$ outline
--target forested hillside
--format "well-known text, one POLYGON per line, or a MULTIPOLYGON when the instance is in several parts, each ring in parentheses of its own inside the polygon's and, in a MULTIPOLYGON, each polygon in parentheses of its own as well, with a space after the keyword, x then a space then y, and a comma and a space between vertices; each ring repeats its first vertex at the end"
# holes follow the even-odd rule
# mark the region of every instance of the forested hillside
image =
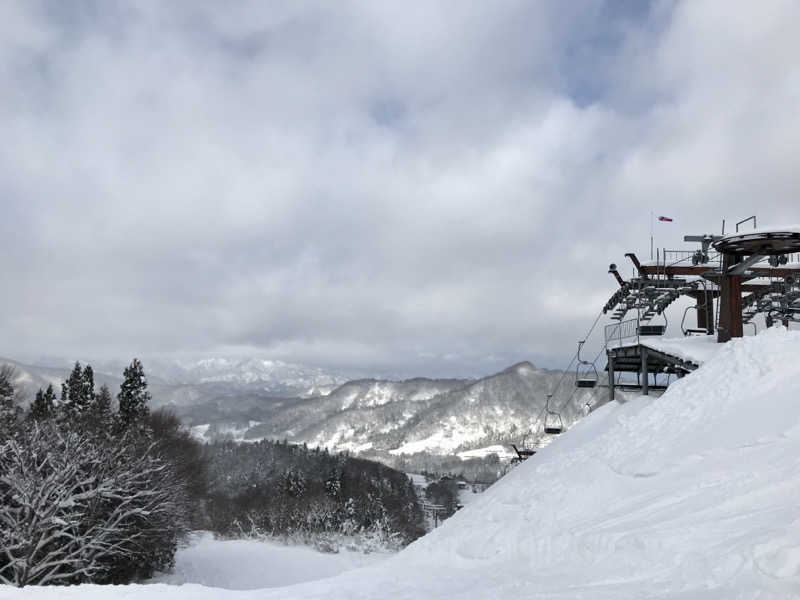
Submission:
POLYGON ((423 518, 413 487, 405 474, 375 462, 282 442, 261 441, 251 444, 224 442, 209 445, 204 449, 208 460, 210 485, 207 505, 210 527, 220 534, 233 537, 244 536, 288 537, 310 542, 319 547, 334 549, 337 545, 358 539, 358 543, 398 548, 424 534, 423 518))

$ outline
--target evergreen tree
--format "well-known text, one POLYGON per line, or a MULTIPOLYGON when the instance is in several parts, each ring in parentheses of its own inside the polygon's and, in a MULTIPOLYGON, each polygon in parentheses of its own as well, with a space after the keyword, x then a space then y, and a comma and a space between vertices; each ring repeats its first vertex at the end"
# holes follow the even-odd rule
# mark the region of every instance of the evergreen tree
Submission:
POLYGON ((13 383, 15 372, 14 368, 9 365, 2 365, 0 368, 0 443, 6 438, 16 426, 20 410, 16 405, 14 396, 15 394, 13 383))
POLYGON ((107 385, 103 384, 100 389, 100 390, 95 396, 92 405, 92 413, 96 415, 111 415, 111 407, 112 399, 110 391, 107 385))
POLYGON ((93 389, 94 385, 93 380, 93 373, 91 368, 88 364, 85 370, 81 368, 80 362, 76 361, 75 365, 70 375, 62 388, 62 402, 65 402, 65 407, 68 413, 75 416, 80 415, 86 412, 92 400, 93 389), (86 379, 87 374, 91 377, 88 383, 86 379))
POLYGON ((120 423, 124 428, 136 423, 142 422, 149 414, 148 403, 151 397, 147 389, 147 383, 142 363, 136 357, 124 371, 124 379, 118 395, 120 423))
POLYGON ((95 398, 94 381, 93 369, 92 369, 91 365, 87 364, 83 371, 82 378, 82 398, 85 399, 87 407, 93 403, 95 398))
POLYGON ((95 394, 89 407, 88 414, 89 418, 88 427, 96 433, 104 434, 106 436, 111 435, 111 427, 113 423, 113 417, 111 409, 112 399, 109 389, 104 383, 97 394, 95 394))
POLYGON ((2 365, 0 368, 0 405, 4 407, 12 406, 13 403, 14 389, 12 381, 13 380, 14 372, 13 368, 8 365, 2 365))
POLYGON ((41 387, 36 394, 35 399, 31 406, 29 414, 29 418, 39 421, 47 420, 53 416, 55 411, 55 402, 56 396, 51 383, 44 392, 41 387))

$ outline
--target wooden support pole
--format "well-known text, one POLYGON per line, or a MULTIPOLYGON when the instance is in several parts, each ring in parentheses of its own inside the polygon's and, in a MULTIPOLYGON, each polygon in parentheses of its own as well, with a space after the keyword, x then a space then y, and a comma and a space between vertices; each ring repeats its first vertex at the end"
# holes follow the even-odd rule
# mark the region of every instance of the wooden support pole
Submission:
POLYGON ((731 337, 743 337, 742 295, 741 289, 742 279, 740 275, 730 276, 730 333, 731 337))
POLYGON ((735 255, 725 254, 723 259, 720 295, 718 342, 726 342, 735 337, 743 337, 742 309, 742 275, 727 275, 728 269, 739 262, 739 258, 735 255))
POLYGON ((709 334, 713 334, 715 329, 714 316, 714 296, 713 292, 705 291, 704 294, 705 307, 704 305, 706 327, 709 334))
POLYGON ((641 350, 641 378, 642 394, 646 396, 649 395, 649 387, 648 364, 648 350, 646 346, 640 346, 641 350))

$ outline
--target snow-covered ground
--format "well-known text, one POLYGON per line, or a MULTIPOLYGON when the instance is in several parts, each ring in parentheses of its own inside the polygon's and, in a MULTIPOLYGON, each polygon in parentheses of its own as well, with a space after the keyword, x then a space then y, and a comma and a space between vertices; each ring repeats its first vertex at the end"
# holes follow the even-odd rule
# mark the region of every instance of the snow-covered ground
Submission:
POLYGON ((456 454, 460 459, 465 460, 472 458, 484 458, 492 453, 497 454, 500 459, 510 459, 515 455, 511 449, 507 446, 499 445, 491 445, 489 446, 460 452, 456 454))
POLYGON ((718 351, 725 347, 717 342, 716 335, 698 335, 689 337, 673 338, 665 338, 658 336, 639 338, 639 343, 653 349, 699 365, 703 364, 715 356, 718 351))
POLYGON ((331 578, 283 588, 254 591, 229 591, 195 585, 104 588, 97 587, 1 589, 0 597, 14 599, 140 598, 145 599, 368 599, 505 598, 614 600, 652 598, 701 599, 800 598, 800 333, 774 329, 725 344, 697 371, 673 384, 661 397, 640 397, 623 404, 611 403, 593 412, 436 529, 393 558, 331 578))
POLYGON ((330 577, 351 569, 375 563, 387 558, 390 554, 376 553, 367 554, 345 550, 335 554, 319 552, 306 546, 289 546, 278 543, 250 540, 215 540, 212 534, 206 532, 195 535, 188 547, 179 550, 176 556, 176 564, 173 573, 158 575, 152 579, 152 583, 166 583, 176 585, 194 583, 216 588, 235 590, 245 590, 284 586, 330 577))

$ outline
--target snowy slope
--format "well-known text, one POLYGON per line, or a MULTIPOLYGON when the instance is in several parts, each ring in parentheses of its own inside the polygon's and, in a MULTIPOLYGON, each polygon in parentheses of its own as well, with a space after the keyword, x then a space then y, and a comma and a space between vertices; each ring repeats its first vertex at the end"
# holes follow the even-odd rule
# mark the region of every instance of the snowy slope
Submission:
MULTIPOLYGON (((508 475, 440 527, 392 559, 330 579, 284 588, 254 592, 228 592, 195 586, 134 588, 136 598, 387 599, 449 598, 626 599, 657 598, 703 599, 800 598, 800 345, 800 333, 774 328, 755 337, 733 340, 694 373, 673 384, 663 396, 609 404, 596 411, 508 475)), ((91 593, 108 599, 129 596, 131 589, 86 588, 1 590, 8 598, 84 598, 91 593)))
POLYGON ((157 575, 151 582, 173 584, 198 583, 205 586, 241 590, 283 586, 333 576, 352 569, 384 560, 388 555, 377 553, 367 554, 346 550, 335 554, 319 552, 307 546, 288 546, 273 542, 250 540, 215 540, 212 534, 205 532, 195 536, 189 546, 178 550, 173 573, 157 575))

